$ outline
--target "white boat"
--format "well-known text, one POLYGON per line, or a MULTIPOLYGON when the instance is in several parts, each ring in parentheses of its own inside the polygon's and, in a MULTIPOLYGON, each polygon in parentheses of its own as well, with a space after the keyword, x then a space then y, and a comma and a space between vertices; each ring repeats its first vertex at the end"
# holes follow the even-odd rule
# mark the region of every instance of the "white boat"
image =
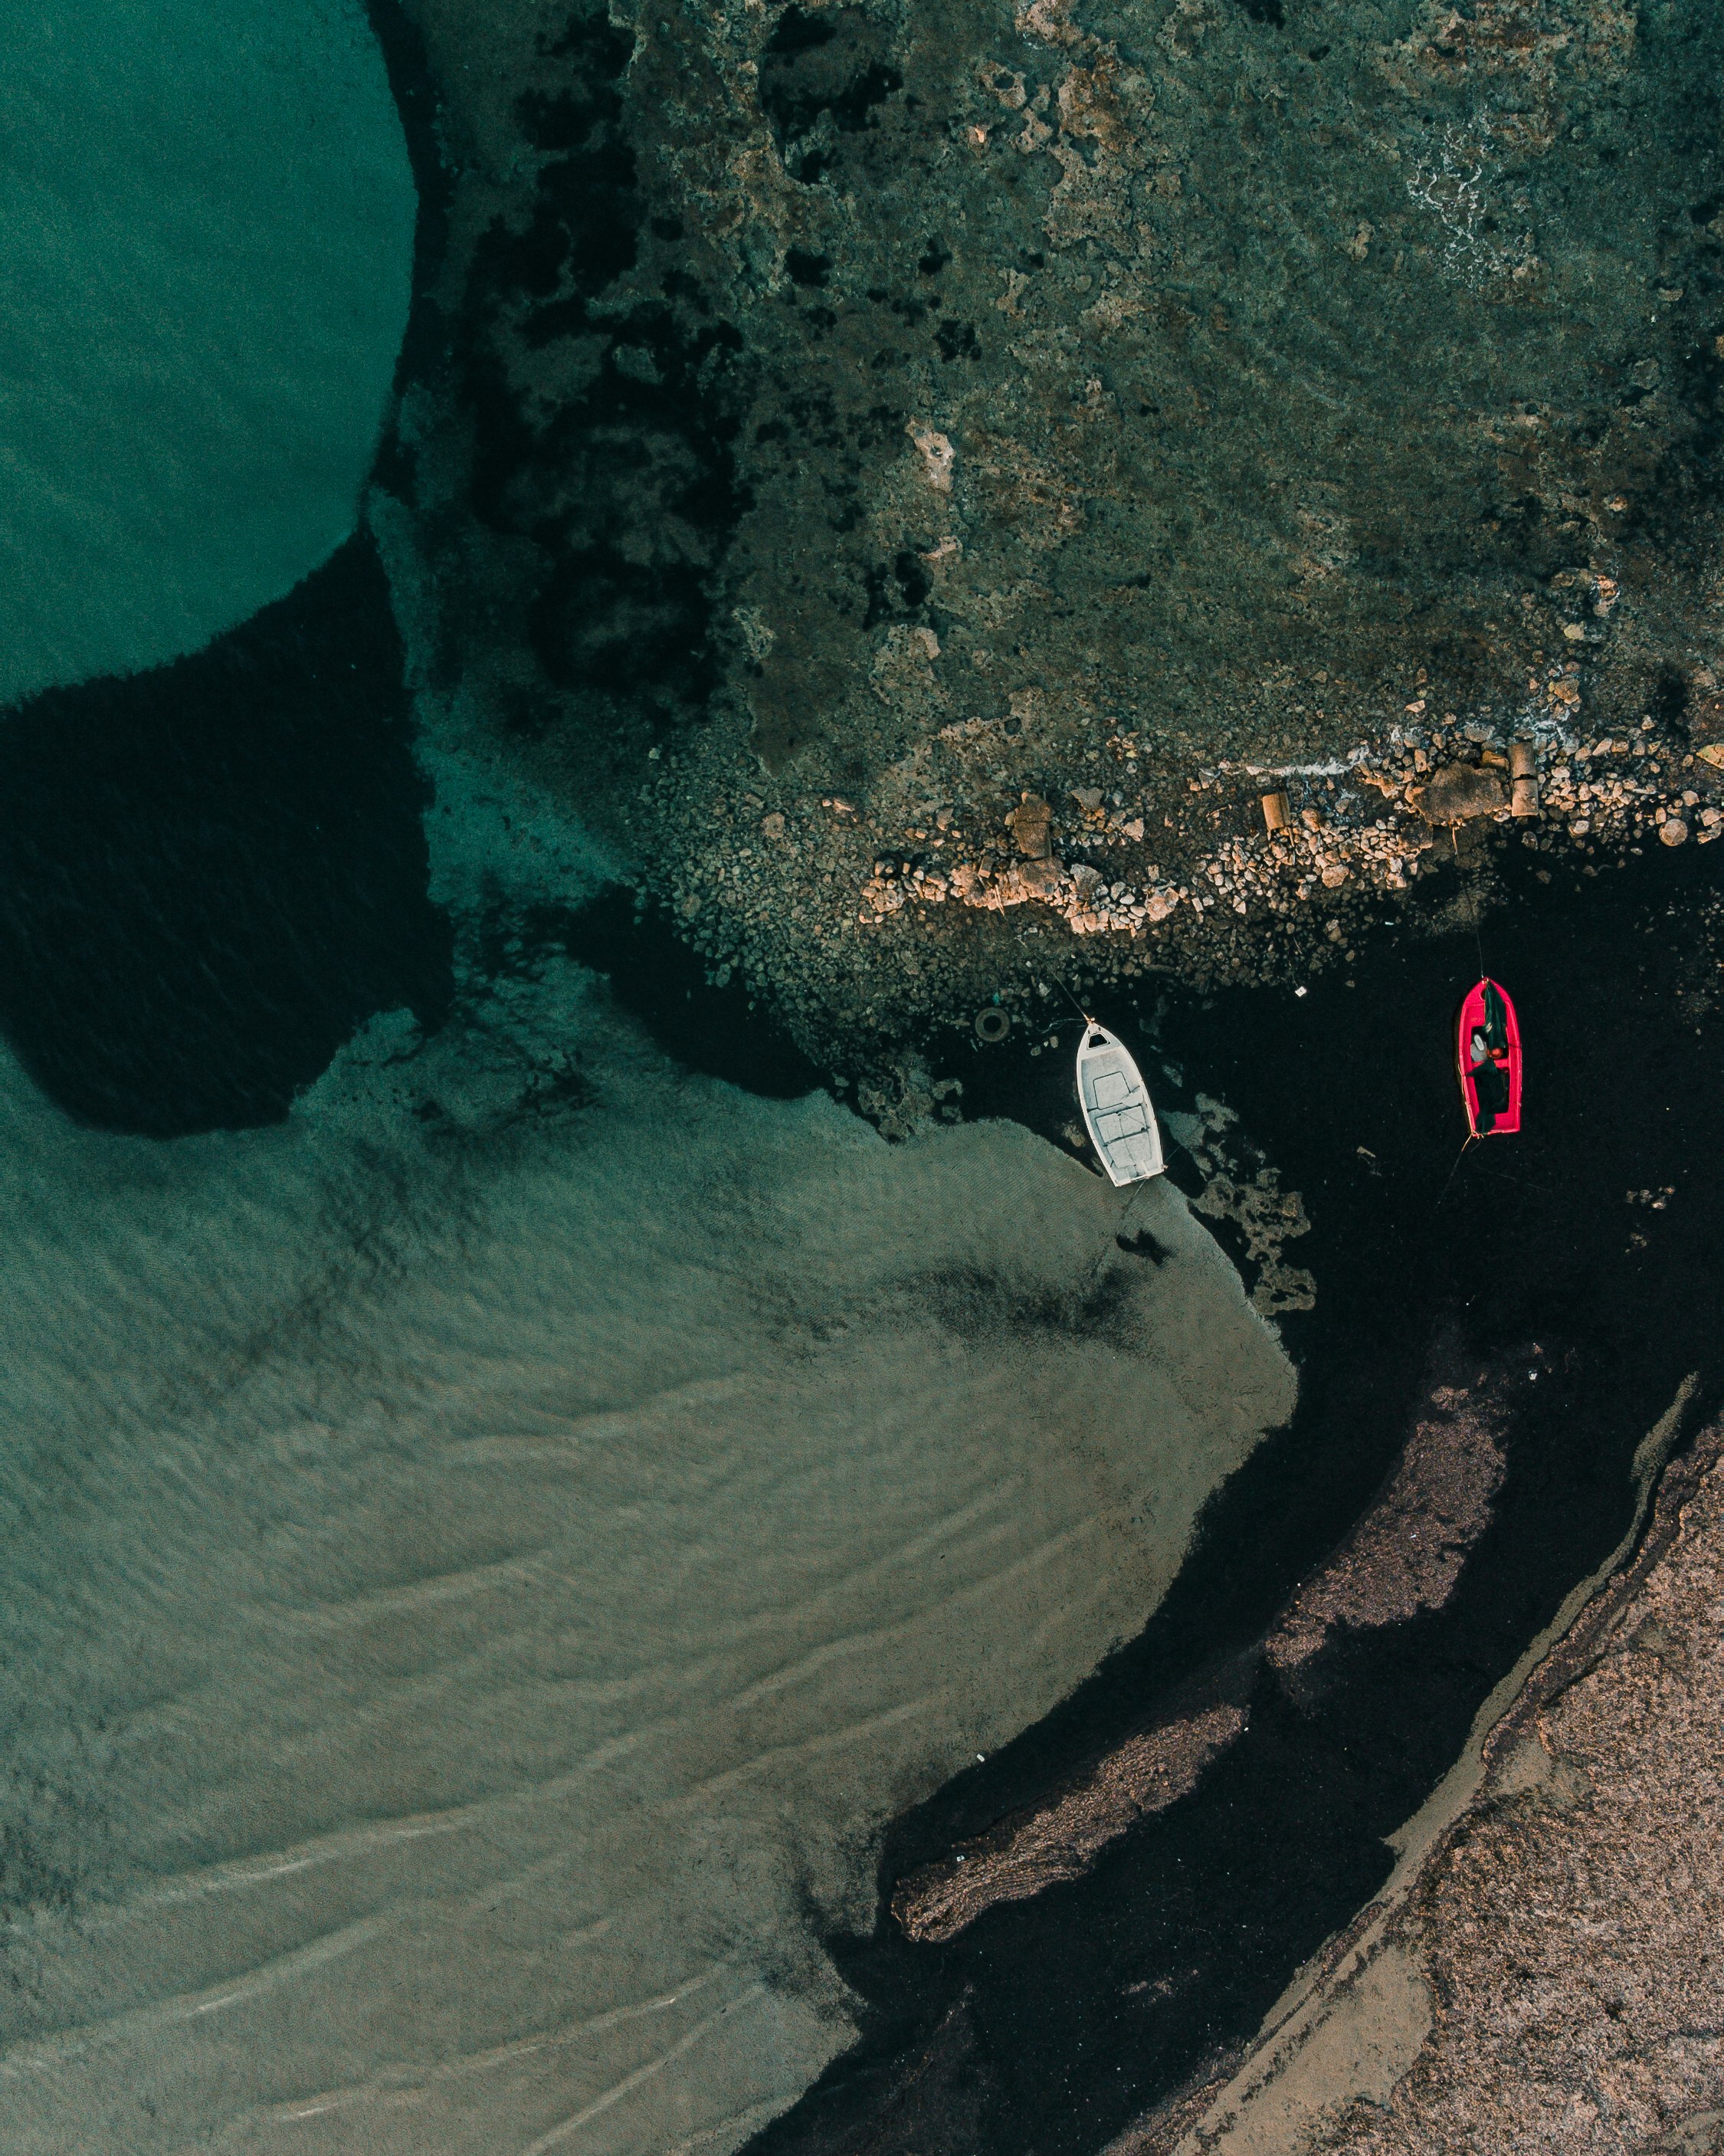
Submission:
POLYGON ((1102 1165, 1114 1185, 1123 1187, 1162 1173, 1165 1165, 1158 1128, 1147 1086, 1131 1054, 1116 1036, 1095 1022, 1087 1019, 1077 1055, 1076 1075, 1079 1096, 1089 1134, 1102 1165))

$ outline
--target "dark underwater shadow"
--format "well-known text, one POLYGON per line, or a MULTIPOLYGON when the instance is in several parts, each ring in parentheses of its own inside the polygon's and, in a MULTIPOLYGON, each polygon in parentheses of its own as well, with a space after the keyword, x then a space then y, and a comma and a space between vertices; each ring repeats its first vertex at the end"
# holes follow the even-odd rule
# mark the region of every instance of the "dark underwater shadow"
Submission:
MULTIPOLYGON (((0 794, 0 1029, 49 1097, 82 1122, 157 1137, 278 1121, 357 1027, 378 1010, 408 1005, 428 1029, 441 1023, 453 993, 451 927, 429 901, 423 818, 429 793, 413 756, 411 708, 387 582, 363 526, 294 590, 192 654, 144 673, 48 690, 0 715, 6 788, 0 794)), ((436 362, 448 333, 433 290, 447 235, 448 185, 419 38, 395 0, 368 0, 367 9, 401 118, 418 194, 412 295, 395 388, 436 362)), ((389 477, 400 462, 392 424, 380 444, 373 476, 389 477)))
MULTIPOLYGON (((1716 1135, 1724 1118, 1716 990, 1724 929, 1716 854, 1634 860, 1585 875, 1513 846, 1497 860, 1506 901, 1484 923, 1485 961, 1516 997, 1528 1053, 1527 1130, 1521 1138, 1474 1147, 1450 1177, 1465 1132, 1452 1062, 1454 1011, 1478 963, 1472 934, 1380 941, 1296 998, 1285 988, 1199 995, 1152 986, 1135 1014, 1118 991, 1096 991, 1170 1106, 1188 1104, 1160 1075, 1162 1055, 1232 1108, 1311 1220, 1290 1255, 1316 1276, 1316 1306, 1280 1321, 1301 1382, 1296 1412, 1209 1502, 1188 1563, 1149 1624, 1051 1715, 896 1822, 885 1840, 873 1932, 825 1941, 860 2007, 862 2036, 798 2103, 750 2143, 755 2156, 1086 2156, 1249 2038, 1298 1968, 1377 1891, 1394 1861, 1387 1842, 1449 1768, 1490 1690, 1630 1526, 1633 1452, 1693 1373, 1686 1433, 1716 1409, 1724 1375, 1715 1316, 1723 1264, 1716 1135), (1279 1682, 1256 1647, 1301 1579, 1322 1563, 1383 1486, 1434 1379, 1463 1367, 1504 1387, 1506 1475, 1492 1519, 1441 1608, 1341 1638, 1309 1697, 1279 1682), (888 1912, 895 1882, 1021 1808, 1209 1686, 1220 1671, 1249 1678, 1249 1727, 1190 1795, 1125 1831, 1085 1875, 988 1910, 947 1944, 911 1944, 888 1912)), ((945 1068, 964 1077, 967 1113, 1013 1115, 1057 1143, 1072 1114, 1070 1051, 1032 1055, 1015 1043, 1003 1051, 948 1041, 945 1068)))
POLYGON ((426 785, 414 763, 401 647, 383 572, 368 536, 358 534, 290 593, 198 653, 142 674, 44 691, 0 719, 0 1026, 38 1085, 78 1120, 116 1131, 163 1137, 276 1121, 362 1020, 380 1009, 409 1005, 428 1029, 441 1022, 452 993, 451 928, 427 896, 426 785))

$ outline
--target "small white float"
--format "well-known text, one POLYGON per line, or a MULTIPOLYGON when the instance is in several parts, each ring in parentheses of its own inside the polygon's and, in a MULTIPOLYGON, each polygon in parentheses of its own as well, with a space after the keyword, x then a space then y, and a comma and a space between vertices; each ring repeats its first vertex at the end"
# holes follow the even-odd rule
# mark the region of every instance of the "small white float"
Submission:
POLYGON ((1077 1055, 1076 1075, 1079 1096, 1090 1137, 1104 1168, 1115 1186, 1124 1187, 1162 1173, 1165 1166, 1157 1125, 1147 1087, 1132 1056, 1120 1040, 1100 1024, 1087 1019, 1077 1055))

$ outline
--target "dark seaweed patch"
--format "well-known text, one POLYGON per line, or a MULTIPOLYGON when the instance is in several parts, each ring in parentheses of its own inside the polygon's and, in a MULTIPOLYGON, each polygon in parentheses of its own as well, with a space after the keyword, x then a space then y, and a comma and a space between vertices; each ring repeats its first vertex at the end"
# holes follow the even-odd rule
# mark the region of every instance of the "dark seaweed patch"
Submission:
POLYGON ((1685 739, 1688 737, 1687 715, 1691 697, 1686 675, 1677 666, 1666 663, 1658 671, 1649 702, 1649 711, 1660 729, 1685 739))
MULTIPOLYGON (((715 680, 710 582, 748 499, 732 454, 743 399, 736 372, 743 344, 680 263, 666 261, 659 280, 663 300, 642 300, 620 314, 594 310, 617 277, 640 264, 643 247, 670 248, 681 234, 677 219, 646 216, 619 89, 633 41, 597 11, 574 17, 556 49, 572 63, 571 85, 556 96, 523 99, 521 121, 546 156, 531 217, 519 230, 499 219, 482 240, 473 277, 467 384, 477 426, 472 498, 475 514, 503 536, 532 539, 546 561, 528 613, 528 635, 548 678, 612 729, 655 732, 703 712, 715 680), (566 340, 586 357, 572 388, 542 424, 530 421, 509 385, 505 352, 511 337, 539 348, 566 340)), ((542 731, 549 718, 521 712, 517 732, 542 731)))
POLYGON ((1039 1335, 1108 1342, 1125 1348, 1139 1344, 1141 1327, 1130 1277, 1111 1269, 1063 1288, 1024 1286, 997 1270, 977 1265, 916 1276, 908 1283, 916 1306, 924 1308, 949 1331, 967 1342, 990 1340, 1021 1345, 1039 1335))
POLYGON ((773 63, 791 62, 830 43, 836 34, 836 23, 830 15, 811 13, 795 3, 785 8, 763 49, 767 60, 773 63))
POLYGON ((867 629, 885 622, 917 619, 932 592, 932 579, 923 562, 915 552, 905 548, 897 554, 889 569, 879 564, 868 569, 864 580, 868 599, 863 625, 867 629))
MULTIPOLYGON (((840 136, 859 134, 873 124, 875 110, 903 87, 901 74, 887 59, 887 33, 883 26, 858 8, 842 8, 815 17, 793 5, 782 16, 762 53, 759 93, 762 107, 773 128, 782 153, 824 125, 840 136)), ((798 174, 807 182, 819 176, 803 170, 798 174)))
POLYGON ((894 563, 894 575, 901 592, 906 607, 912 610, 919 608, 928 599, 932 589, 931 577, 921 558, 906 549, 896 555, 894 563))

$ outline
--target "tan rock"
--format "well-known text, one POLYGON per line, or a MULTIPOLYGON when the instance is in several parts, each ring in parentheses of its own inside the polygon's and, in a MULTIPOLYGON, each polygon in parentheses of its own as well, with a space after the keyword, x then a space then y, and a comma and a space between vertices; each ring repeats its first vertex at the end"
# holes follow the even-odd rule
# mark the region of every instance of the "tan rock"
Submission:
POLYGON ((1415 803, 1420 814, 1431 824, 1449 824, 1495 813, 1506 806, 1501 785, 1491 773, 1464 764, 1450 764, 1436 772, 1427 786, 1419 790, 1415 803))
POLYGON ((906 901, 906 894, 901 886, 893 881, 877 877, 870 880, 862 888, 861 896, 875 915, 883 916, 899 909, 906 901))
POLYGON ((1047 801, 1034 794, 1025 794, 1018 806, 1010 812, 1005 819, 1018 852, 1031 859, 1046 858, 1051 850, 1051 809, 1047 801))

